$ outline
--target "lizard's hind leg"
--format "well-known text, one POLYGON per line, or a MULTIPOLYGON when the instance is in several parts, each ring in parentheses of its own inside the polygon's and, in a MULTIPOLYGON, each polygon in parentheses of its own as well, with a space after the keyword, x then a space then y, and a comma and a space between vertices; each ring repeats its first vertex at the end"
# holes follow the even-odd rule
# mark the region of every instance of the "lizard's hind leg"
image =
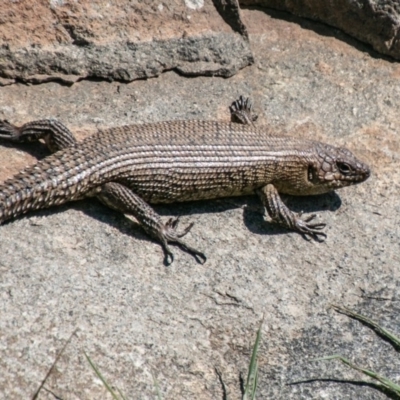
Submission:
POLYGON ((171 219, 163 224, 160 215, 141 198, 124 185, 114 182, 103 184, 101 192, 97 196, 100 201, 106 205, 118 211, 128 214, 133 215, 148 234, 159 241, 163 248, 165 256, 164 261, 164 265, 169 265, 173 262, 174 258, 173 254, 169 246, 169 243, 176 245, 186 252, 190 254, 201 264, 205 262, 206 258, 204 254, 186 244, 181 238, 189 232, 193 225, 192 223, 180 232, 176 230, 180 219, 171 219))

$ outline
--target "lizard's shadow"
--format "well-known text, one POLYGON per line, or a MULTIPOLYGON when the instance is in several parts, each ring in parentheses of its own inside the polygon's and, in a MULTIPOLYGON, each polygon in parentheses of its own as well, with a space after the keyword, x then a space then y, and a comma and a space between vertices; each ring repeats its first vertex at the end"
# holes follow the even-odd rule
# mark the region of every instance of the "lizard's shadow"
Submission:
MULTIPOLYGON (((264 209, 258 196, 241 196, 243 197, 228 198, 161 205, 154 206, 157 213, 162 217, 164 222, 169 217, 189 216, 195 214, 208 214, 224 212, 234 209, 243 208, 243 218, 246 228, 253 233, 270 235, 287 233, 288 229, 278 226, 264 218, 264 209)), ((102 204, 97 200, 93 199, 92 203, 83 202, 75 203, 74 208, 80 210, 93 218, 111 225, 122 233, 139 239, 152 241, 143 230, 138 223, 133 221, 122 214, 110 209, 102 204)), ((297 213, 304 212, 305 214, 328 210, 334 211, 340 208, 341 204, 340 197, 334 192, 323 195, 302 197, 282 196, 287 206, 293 211, 297 213)))
MULTIPOLYGON (((242 208, 244 224, 249 231, 256 234, 268 235, 285 234, 290 231, 268 221, 264 216, 264 209, 259 198, 254 196, 237 197, 169 204, 165 205, 155 205, 155 210, 162 218, 164 222, 170 217, 188 216, 196 214, 208 214, 225 212, 234 209, 242 208)), ((91 198, 83 200, 64 204, 60 206, 36 211, 17 218, 28 218, 33 215, 40 216, 46 216, 64 212, 70 208, 83 213, 101 222, 108 224, 117 229, 123 234, 137 239, 155 243, 154 239, 148 236, 137 222, 116 211, 109 208, 95 198, 91 198)), ((282 196, 285 203, 291 210, 297 213, 303 211, 308 214, 326 210, 334 211, 341 207, 340 196, 333 192, 324 195, 303 197, 282 196)), ((12 218, 4 224, 12 223, 12 218)), ((190 222, 190 217, 186 223, 190 222)))
MULTIPOLYGON (((336 192, 331 192, 326 194, 315 196, 289 196, 281 195, 282 199, 288 208, 295 213, 304 213, 304 216, 317 213, 321 211, 337 211, 341 206, 341 200, 339 196, 336 192)), ((259 199, 254 196, 248 203, 244 210, 244 222, 247 228, 252 232, 256 234, 270 235, 285 234, 292 231, 290 229, 283 227, 271 222, 259 199)), ((323 222, 323 219, 319 221, 318 216, 314 222, 323 222)))
POLYGON ((8 141, 4 139, 0 139, 0 146, 8 148, 25 152, 36 158, 38 162, 51 154, 47 147, 42 141, 35 142, 33 146, 32 143, 26 142, 28 143, 16 143, 8 141))

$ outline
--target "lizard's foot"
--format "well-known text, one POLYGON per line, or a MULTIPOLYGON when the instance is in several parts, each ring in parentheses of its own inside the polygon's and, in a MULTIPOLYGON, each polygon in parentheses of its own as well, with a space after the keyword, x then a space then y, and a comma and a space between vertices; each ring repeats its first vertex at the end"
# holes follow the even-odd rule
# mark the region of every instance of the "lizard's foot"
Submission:
POLYGON ((302 213, 297 214, 290 210, 288 208, 282 201, 276 188, 271 184, 269 184, 257 191, 272 221, 282 226, 300 233, 307 239, 313 239, 317 241, 322 241, 326 238, 326 234, 321 230, 327 225, 324 223, 310 222, 317 216, 314 214, 310 215, 302 219, 302 213))
POLYGON ((296 215, 294 212, 291 218, 290 228, 302 234, 307 240, 312 239, 319 241, 324 241, 327 236, 322 230, 326 227, 326 223, 310 223, 316 216, 316 214, 312 214, 303 219, 302 216, 302 212, 296 215))
POLYGON ((174 258, 173 254, 171 250, 168 245, 168 243, 176 244, 183 250, 192 255, 196 260, 199 264, 204 264, 206 260, 206 257, 203 253, 184 243, 181 239, 184 236, 190 231, 194 224, 192 223, 187 226, 182 232, 178 232, 177 229, 179 222, 179 217, 177 218, 170 218, 164 226, 160 232, 159 236, 165 255, 164 264, 168 266, 173 262, 174 258))
POLYGON ((231 118, 232 122, 236 122, 241 123, 247 125, 251 125, 258 119, 258 115, 253 113, 252 108, 252 104, 250 98, 245 98, 241 95, 238 100, 234 101, 229 108, 231 113, 231 118))

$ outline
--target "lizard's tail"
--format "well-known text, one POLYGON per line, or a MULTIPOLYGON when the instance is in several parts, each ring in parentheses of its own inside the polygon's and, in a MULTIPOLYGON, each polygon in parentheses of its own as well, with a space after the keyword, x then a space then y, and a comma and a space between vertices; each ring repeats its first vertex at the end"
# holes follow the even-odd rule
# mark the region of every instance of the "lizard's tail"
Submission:
POLYGON ((36 183, 33 178, 27 176, 20 172, 19 174, 4 182, 0 187, 0 223, 28 212, 32 210, 36 210, 48 207, 65 202, 59 198, 57 202, 53 198, 53 194, 49 182, 36 183))
POLYGON ((83 198, 87 190, 85 179, 77 181, 75 168, 63 171, 64 167, 50 166, 46 169, 43 160, 37 164, 22 171, 13 177, 0 184, 0 224, 12 218, 17 217, 28 212, 66 203, 66 202, 83 198))

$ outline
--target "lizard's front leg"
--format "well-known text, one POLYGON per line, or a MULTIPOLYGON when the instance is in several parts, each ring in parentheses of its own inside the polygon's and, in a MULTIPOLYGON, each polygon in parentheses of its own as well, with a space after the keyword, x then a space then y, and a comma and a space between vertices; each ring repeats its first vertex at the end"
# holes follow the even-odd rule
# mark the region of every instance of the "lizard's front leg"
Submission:
POLYGON ((281 199, 277 190, 273 184, 269 184, 256 191, 260 197, 269 215, 273 222, 300 233, 306 237, 309 236, 315 240, 322 241, 326 236, 325 232, 320 231, 327 225, 323 223, 310 223, 316 217, 315 213, 305 218, 301 218, 301 213, 297 214, 288 209, 281 199))
POLYGON ((12 124, 5 120, 0 120, 0 139, 16 143, 21 143, 37 141, 40 139, 44 140, 47 146, 52 153, 71 146, 77 143, 77 142, 70 130, 60 122, 54 119, 48 119, 46 120, 40 120, 29 122, 19 127, 12 124))
POLYGON ((185 251, 194 256, 197 262, 202 263, 206 261, 205 255, 201 252, 189 246, 183 242, 181 238, 189 232, 193 225, 192 223, 179 233, 176 229, 178 225, 179 219, 170 219, 167 223, 163 223, 160 216, 142 199, 125 186, 118 183, 113 182, 105 184, 101 187, 101 192, 97 196, 104 204, 118 211, 132 215, 137 219, 146 232, 154 238, 160 241, 164 251, 165 256, 164 261, 164 265, 169 265, 173 262, 174 256, 168 244, 176 244, 185 251))

